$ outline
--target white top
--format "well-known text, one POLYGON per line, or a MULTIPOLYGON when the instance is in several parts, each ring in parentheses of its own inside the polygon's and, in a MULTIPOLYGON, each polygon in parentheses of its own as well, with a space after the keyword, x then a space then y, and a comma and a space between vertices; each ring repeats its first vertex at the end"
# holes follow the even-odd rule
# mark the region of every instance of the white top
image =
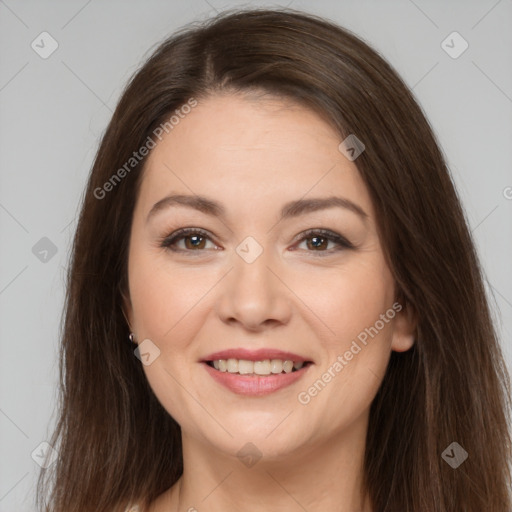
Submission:
POLYGON ((140 509, 138 505, 136 504, 134 505, 130 505, 126 511, 124 512, 140 512, 140 509))

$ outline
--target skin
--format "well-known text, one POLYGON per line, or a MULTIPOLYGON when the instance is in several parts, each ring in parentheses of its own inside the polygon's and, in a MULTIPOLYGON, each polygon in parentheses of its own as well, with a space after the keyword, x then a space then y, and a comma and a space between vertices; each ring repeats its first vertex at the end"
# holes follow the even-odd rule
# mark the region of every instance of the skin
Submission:
POLYGON ((204 99, 159 142, 148 158, 133 218, 129 255, 129 299, 124 309, 137 341, 150 339, 161 352, 144 370, 150 384, 164 408, 182 425, 185 472, 179 481, 153 503, 150 512, 247 510, 256 511, 373 511, 362 485, 362 469, 370 405, 381 383, 392 350, 407 351, 414 344, 414 322, 410 308, 403 308, 306 404, 299 403, 298 394, 305 391, 345 353, 361 331, 373 325, 396 301, 395 283, 384 258, 371 199, 355 165, 338 150, 341 139, 334 129, 313 111, 278 98, 223 94, 204 99), (199 361, 214 351, 241 347, 253 349, 274 348, 299 354, 314 362, 302 378, 292 385, 263 397, 239 396, 214 381, 199 361), (279 212, 286 202, 303 198, 320 198, 335 195, 350 199, 368 214, 366 221, 348 209, 334 207, 279 221, 279 212), (213 217, 182 205, 163 209, 146 221, 153 204, 171 193, 207 196, 225 206, 226 218, 213 217), (357 248, 337 250, 335 241, 316 249, 311 238, 299 242, 296 237, 310 228, 329 229, 346 237, 357 248), (190 238, 175 242, 181 253, 160 246, 160 241, 181 227, 201 228, 211 234, 195 250, 190 238), (263 253, 251 264, 237 255, 236 247, 249 235, 263 247, 263 253), (237 452, 250 441, 263 456, 250 468, 238 459, 237 452))

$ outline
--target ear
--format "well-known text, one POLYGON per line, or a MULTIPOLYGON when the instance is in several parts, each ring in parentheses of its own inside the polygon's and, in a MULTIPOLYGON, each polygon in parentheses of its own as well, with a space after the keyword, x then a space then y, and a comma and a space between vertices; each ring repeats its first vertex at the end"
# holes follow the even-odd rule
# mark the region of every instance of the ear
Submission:
POLYGON ((416 336, 417 323, 417 315, 415 310, 411 303, 404 301, 405 306, 402 306, 401 303, 394 303, 402 307, 401 308, 400 309, 396 308, 397 313, 395 318, 394 329, 392 339, 391 350, 398 352, 404 352, 410 349, 414 344, 416 336))

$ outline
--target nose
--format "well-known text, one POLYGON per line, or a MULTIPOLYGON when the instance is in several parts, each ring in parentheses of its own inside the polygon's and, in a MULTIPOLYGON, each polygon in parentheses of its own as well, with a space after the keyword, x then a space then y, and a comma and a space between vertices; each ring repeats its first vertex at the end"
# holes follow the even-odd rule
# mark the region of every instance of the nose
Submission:
POLYGON ((219 292, 216 307, 217 314, 222 321, 229 324, 239 324, 246 330, 256 332, 288 323, 291 317, 292 307, 291 292, 277 269, 277 265, 272 264, 270 255, 265 251, 254 261, 249 263, 235 253, 233 260, 233 268, 222 281, 222 286, 219 292))

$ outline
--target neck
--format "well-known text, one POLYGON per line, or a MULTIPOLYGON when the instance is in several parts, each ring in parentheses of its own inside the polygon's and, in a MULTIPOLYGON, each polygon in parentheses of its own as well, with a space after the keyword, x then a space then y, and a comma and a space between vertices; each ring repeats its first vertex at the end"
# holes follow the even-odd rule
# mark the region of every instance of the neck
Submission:
POLYGON ((226 510, 277 511, 306 511, 368 512, 372 511, 363 486, 363 467, 366 431, 368 418, 365 414, 349 427, 325 440, 317 440, 288 453, 270 458, 265 455, 250 467, 237 458, 214 449, 184 435, 183 439, 184 471, 179 481, 172 489, 170 501, 173 505, 170 510, 222 512, 226 510))

